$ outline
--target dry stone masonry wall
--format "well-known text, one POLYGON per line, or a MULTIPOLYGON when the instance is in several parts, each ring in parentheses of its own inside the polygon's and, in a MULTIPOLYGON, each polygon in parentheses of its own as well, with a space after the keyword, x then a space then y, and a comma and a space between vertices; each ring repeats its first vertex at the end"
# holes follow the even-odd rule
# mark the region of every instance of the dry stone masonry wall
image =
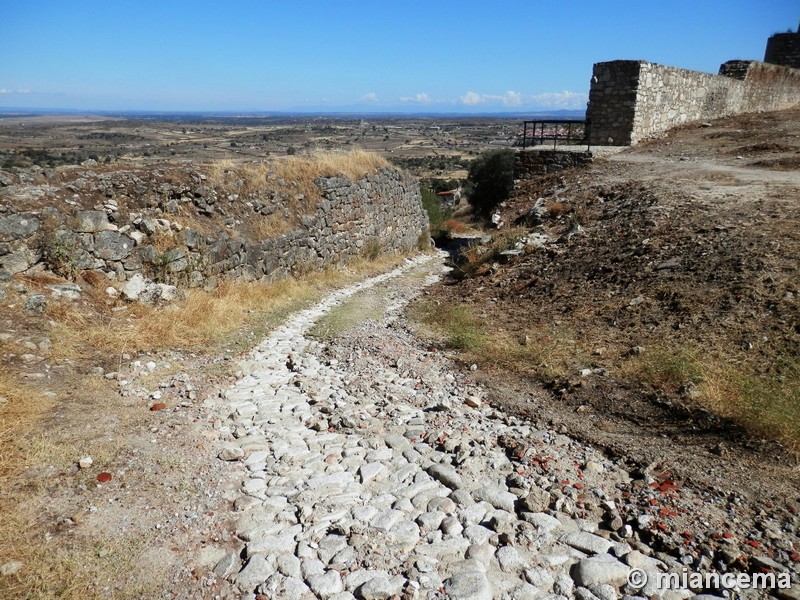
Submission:
POLYGON ((800 70, 753 61, 733 61, 723 64, 718 75, 670 67, 642 61, 621 60, 595 64, 590 92, 590 101, 587 116, 590 132, 590 142, 594 145, 631 145, 687 122, 713 119, 738 114, 788 108, 800 103, 800 70))
POLYGON ((213 285, 221 276, 250 280, 277 278, 295 272, 319 270, 330 265, 342 264, 357 256, 411 249, 426 235, 428 224, 416 181, 408 174, 384 167, 354 182, 345 177, 321 177, 316 180, 320 198, 301 216, 289 214, 289 192, 282 192, 283 180, 276 180, 274 190, 259 190, 240 196, 214 188, 202 172, 183 170, 105 170, 98 168, 0 172, 0 272, 11 274, 46 268, 68 277, 85 270, 101 273, 111 280, 126 281, 138 275, 170 283, 190 285, 213 285), (260 236, 253 223, 270 217, 282 233, 260 236))
POLYGON ((592 152, 581 152, 554 150, 527 150, 518 152, 515 157, 514 174, 515 179, 529 179, 571 168, 582 167, 592 162, 592 152))

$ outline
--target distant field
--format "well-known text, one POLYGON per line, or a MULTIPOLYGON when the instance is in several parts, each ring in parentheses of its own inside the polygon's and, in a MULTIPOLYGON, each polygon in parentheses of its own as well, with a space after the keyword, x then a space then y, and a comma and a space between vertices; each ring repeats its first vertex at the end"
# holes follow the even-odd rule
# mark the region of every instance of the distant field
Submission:
POLYGON ((79 163, 90 158, 103 162, 122 161, 144 163, 167 160, 182 161, 210 161, 223 159, 245 162, 254 162, 269 157, 325 151, 364 149, 381 155, 418 176, 454 178, 463 177, 468 160, 487 149, 514 145, 522 127, 522 118, 425 118, 289 117, 202 117, 192 116, 161 118, 142 116, 135 118, 71 114, 37 115, 0 112, 0 168, 37 165, 51 167, 79 163))

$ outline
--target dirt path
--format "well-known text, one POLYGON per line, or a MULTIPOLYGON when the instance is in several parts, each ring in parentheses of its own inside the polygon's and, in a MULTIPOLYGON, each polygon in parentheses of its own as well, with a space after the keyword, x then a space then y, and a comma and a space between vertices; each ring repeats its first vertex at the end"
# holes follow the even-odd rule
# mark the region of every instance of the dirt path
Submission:
MULTIPOLYGON (((590 446, 547 428, 537 428, 486 403, 486 391, 473 380, 473 371, 459 367, 412 336, 398 311, 441 273, 440 260, 429 257, 411 261, 401 269, 332 295, 319 305, 292 318, 266 338, 242 364, 244 376, 224 393, 226 419, 218 429, 227 440, 219 455, 230 463, 229 473, 240 481, 232 515, 236 520, 232 548, 215 564, 208 584, 212 591, 226 589, 230 582, 248 598, 376 598, 534 599, 543 597, 614 598, 624 591, 651 597, 657 572, 740 568, 727 507, 705 489, 683 489, 657 468, 631 474, 622 460, 611 460, 590 446), (715 529, 724 542, 715 562, 689 537, 672 546, 649 534, 654 522, 668 532, 672 518, 691 511, 690 521, 715 529), (645 572, 652 582, 641 591, 625 582, 634 568, 645 572)), ((670 598, 692 597, 693 591, 672 589, 670 598)), ((766 554, 758 564, 774 565, 766 554)), ((765 518, 767 532, 778 526, 765 518)))
MULTIPOLYGON (((197 599, 414 598, 468 599, 615 598, 624 593, 653 597, 656 573, 770 568, 783 572, 795 567, 782 558, 792 551, 797 527, 760 512, 757 530, 737 513, 737 497, 720 497, 713 489, 680 485, 656 464, 646 469, 634 468, 622 457, 612 458, 554 428, 519 417, 503 406, 535 397, 544 406, 550 395, 532 387, 496 403, 476 378, 481 373, 460 365, 412 334, 402 310, 443 275, 441 255, 408 259, 402 267, 332 294, 314 307, 290 317, 236 364, 227 356, 190 357, 176 354, 131 362, 119 375, 119 399, 110 396, 102 427, 83 426, 95 466, 43 472, 49 502, 40 508, 43 522, 56 524, 44 534, 51 545, 72 550, 71 560, 87 567, 93 579, 68 585, 93 597, 197 599), (642 591, 627 584, 627 577, 638 568, 650 579, 642 591), (220 386, 219 369, 237 374, 220 386), (153 412, 146 408, 160 400, 171 408, 153 412), (97 472, 108 472, 114 478, 98 484, 97 472)), ((27 556, 21 569, 54 568, 53 563, 27 556)), ((668 598, 691 597, 697 590, 670 590, 668 598)), ((70 463, 81 449, 60 449, 70 463)), ((13 574, 0 578, 0 584, 13 583, 13 574)), ((39 597, 55 597, 40 588, 39 597)))
POLYGON ((800 185, 800 171, 784 171, 757 169, 731 164, 723 164, 718 161, 701 158, 684 157, 680 158, 667 158, 652 154, 642 154, 622 153, 608 157, 609 162, 621 163, 627 165, 635 165, 643 167, 637 174, 637 178, 645 180, 650 179, 662 179, 666 176, 673 175, 681 179, 696 179, 700 177, 704 180, 708 178, 710 173, 713 181, 713 174, 719 174, 728 175, 744 183, 783 184, 796 187, 800 185))

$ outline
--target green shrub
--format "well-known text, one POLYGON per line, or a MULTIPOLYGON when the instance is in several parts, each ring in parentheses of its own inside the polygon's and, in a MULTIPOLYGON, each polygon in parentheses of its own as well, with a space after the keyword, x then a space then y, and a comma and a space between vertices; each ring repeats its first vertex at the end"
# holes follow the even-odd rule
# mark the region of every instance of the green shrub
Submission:
POLYGON ((513 172, 515 153, 512 149, 499 149, 484 152, 470 164, 468 173, 470 181, 474 187, 469 197, 469 202, 478 213, 486 217, 501 202, 509 197, 514 185, 513 172))
POLYGON ((78 270, 74 258, 74 247, 66 241, 54 235, 43 234, 39 239, 39 247, 42 262, 46 264, 54 274, 69 280, 74 280, 78 270))

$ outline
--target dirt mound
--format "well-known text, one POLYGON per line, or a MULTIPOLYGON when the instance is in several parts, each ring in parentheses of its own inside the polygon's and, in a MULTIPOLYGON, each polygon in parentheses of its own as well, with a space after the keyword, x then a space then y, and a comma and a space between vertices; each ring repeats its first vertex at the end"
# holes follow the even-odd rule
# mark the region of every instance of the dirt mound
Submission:
POLYGON ((800 423, 795 415, 800 404, 800 329, 798 255, 800 251, 800 208, 798 204, 799 174, 770 171, 734 158, 747 138, 752 152, 784 152, 795 147, 770 139, 794 140, 800 130, 800 110, 717 121, 709 127, 689 126, 581 170, 520 183, 511 199, 501 206, 502 221, 519 227, 501 234, 508 252, 474 250, 465 259, 482 267, 456 270, 471 275, 440 289, 437 301, 465 306, 477 314, 493 349, 476 353, 494 383, 499 403, 516 403, 519 411, 534 418, 564 423, 570 431, 638 462, 665 462, 681 477, 766 496, 796 495, 793 449, 800 443, 800 423), (516 399, 532 380, 550 389, 552 402, 545 404, 516 399))

